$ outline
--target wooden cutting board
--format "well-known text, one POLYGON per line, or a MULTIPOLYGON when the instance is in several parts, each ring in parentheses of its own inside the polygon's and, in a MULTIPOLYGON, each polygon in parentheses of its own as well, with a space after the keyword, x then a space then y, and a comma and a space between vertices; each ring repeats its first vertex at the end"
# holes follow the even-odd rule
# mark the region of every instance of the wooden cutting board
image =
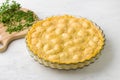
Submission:
MULTIPOLYGON (((28 29, 26 29, 22 31, 18 32, 14 32, 10 34, 7 32, 6 33, 6 28, 1 22, 0 25, 0 52, 4 52, 7 48, 10 42, 17 39, 22 38, 24 38, 27 33, 28 29)), ((22 8, 21 9, 21 10, 26 11, 28 11, 28 9, 22 8)), ((38 20, 37 18, 36 21, 38 20)), ((34 15, 36 15, 35 13, 34 15)))

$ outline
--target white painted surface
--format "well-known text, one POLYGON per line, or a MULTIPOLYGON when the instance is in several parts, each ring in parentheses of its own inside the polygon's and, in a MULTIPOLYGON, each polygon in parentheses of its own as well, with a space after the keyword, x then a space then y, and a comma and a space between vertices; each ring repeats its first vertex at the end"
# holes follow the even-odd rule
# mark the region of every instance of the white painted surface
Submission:
MULTIPOLYGON (((102 54, 100 58, 94 63, 89 66, 82 69, 66 71, 64 70, 60 70, 48 68, 41 65, 33 60, 30 56, 26 49, 25 40, 23 39, 17 40, 11 43, 7 51, 1 54, 0 55, 0 80, 119 80, 120 78, 120 0, 17 0, 18 2, 22 4, 23 7, 28 8, 36 12, 36 13, 40 18, 43 17, 59 14, 69 14, 78 15, 89 18, 90 19, 97 23, 103 29, 106 36, 106 44, 105 48, 102 52, 102 54)), ((1 3, 5 0, 0 0, 0 4, 1 3)))

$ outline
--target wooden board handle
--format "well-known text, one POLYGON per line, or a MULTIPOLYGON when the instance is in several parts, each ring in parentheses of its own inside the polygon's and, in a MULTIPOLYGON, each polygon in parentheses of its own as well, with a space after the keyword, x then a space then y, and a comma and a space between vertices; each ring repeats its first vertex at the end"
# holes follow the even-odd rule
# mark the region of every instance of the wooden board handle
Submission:
POLYGON ((22 38, 24 38, 28 30, 27 28, 26 30, 25 30, 18 32, 17 32, 10 34, 6 32, 4 32, 1 34, 0 35, 1 36, 2 36, 0 39, 0 45, 1 43, 0 52, 4 52, 7 48, 9 43, 14 40, 22 38))
POLYGON ((10 39, 7 39, 3 41, 0 41, 1 47, 0 48, 0 52, 4 52, 7 48, 9 41, 8 40, 10 39))

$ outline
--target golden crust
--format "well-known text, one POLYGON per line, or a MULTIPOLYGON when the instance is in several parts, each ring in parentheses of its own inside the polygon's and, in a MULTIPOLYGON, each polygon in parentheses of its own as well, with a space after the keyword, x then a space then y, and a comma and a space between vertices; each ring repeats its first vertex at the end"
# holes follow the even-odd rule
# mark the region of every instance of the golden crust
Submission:
POLYGON ((28 33, 26 37, 26 41, 28 46, 33 53, 34 54, 40 58, 50 62, 62 64, 67 64, 83 62, 90 59, 98 54, 102 48, 104 44, 104 38, 102 33, 100 29, 93 23, 87 19, 83 18, 79 18, 72 16, 68 15, 64 15, 62 16, 53 16, 44 20, 40 21, 39 21, 33 25, 33 26, 28 33))

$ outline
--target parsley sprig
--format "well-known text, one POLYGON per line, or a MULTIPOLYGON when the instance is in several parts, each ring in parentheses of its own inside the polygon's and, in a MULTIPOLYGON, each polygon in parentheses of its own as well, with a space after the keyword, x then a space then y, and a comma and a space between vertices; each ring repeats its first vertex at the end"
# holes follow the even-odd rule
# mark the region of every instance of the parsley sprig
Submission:
POLYGON ((0 23, 1 23, 5 24, 3 25, 7 27, 6 31, 10 33, 14 32, 18 32, 27 28, 33 24, 33 23, 37 18, 33 13, 33 12, 28 10, 27 12, 21 10, 21 5, 15 1, 6 0, 6 2, 1 5, 0 8, 0 23))

